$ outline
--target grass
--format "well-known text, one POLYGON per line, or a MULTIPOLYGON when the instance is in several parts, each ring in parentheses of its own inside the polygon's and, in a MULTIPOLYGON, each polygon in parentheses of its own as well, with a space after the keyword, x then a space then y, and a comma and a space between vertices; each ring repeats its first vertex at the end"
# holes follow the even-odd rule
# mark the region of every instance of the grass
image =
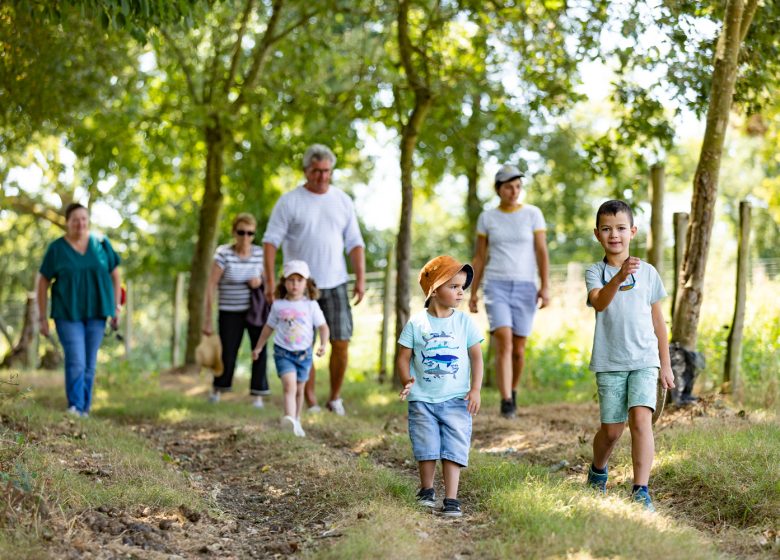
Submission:
POLYGON ((710 524, 726 524, 740 527, 777 525, 780 509, 780 426, 766 422, 751 424, 736 419, 737 424, 728 424, 721 421, 710 421, 686 431, 675 431, 661 438, 659 445, 661 450, 656 461, 654 480, 660 491, 671 495, 675 501, 684 502, 686 511, 695 518, 710 524))
MULTIPOLYGON (((178 426, 232 429, 236 440, 257 453, 258 461, 246 464, 247 476, 266 466, 280 474, 303 472, 311 475, 300 489, 310 515, 325 517, 336 537, 309 537, 302 554, 308 558, 382 558, 409 556, 450 557, 465 553, 481 558, 601 557, 695 559, 726 557, 731 547, 720 543, 706 527, 732 526, 736 539, 777 525, 780 515, 780 429, 773 415, 748 414, 748 418, 714 418, 665 430, 657 439, 657 458, 651 482, 660 514, 649 516, 630 503, 620 484, 631 475, 627 433, 614 458, 615 485, 607 498, 585 490, 581 475, 573 478, 515 459, 473 452, 471 466, 462 473, 461 495, 468 517, 457 525, 418 510, 413 501, 417 480, 406 431, 405 408, 388 386, 351 382, 345 387, 350 416, 343 418, 322 414, 305 418, 305 428, 311 437, 301 440, 271 429, 279 414, 275 401, 259 412, 246 401, 227 401, 213 407, 204 398, 159 389, 153 377, 131 381, 98 384, 92 419, 70 422, 63 417, 64 400, 61 387, 37 388, 25 398, 2 401, 0 472, 7 482, 45 499, 51 510, 69 518, 95 506, 175 508, 181 504, 200 510, 217 507, 210 497, 195 492, 187 474, 134 427, 158 425, 173 430, 178 426), (108 470, 110 477, 85 473, 83 467, 96 464, 108 470)), ((46 557, 45 522, 27 523, 0 521, 0 557, 35 558, 46 557)), ((484 391, 485 414, 498 405, 495 391, 484 391)), ((526 390, 524 399, 546 401, 555 391, 549 388, 545 395, 526 390)), ((588 445, 574 441, 570 453, 588 455, 588 445)), ((747 552, 761 558, 754 546, 747 552)))

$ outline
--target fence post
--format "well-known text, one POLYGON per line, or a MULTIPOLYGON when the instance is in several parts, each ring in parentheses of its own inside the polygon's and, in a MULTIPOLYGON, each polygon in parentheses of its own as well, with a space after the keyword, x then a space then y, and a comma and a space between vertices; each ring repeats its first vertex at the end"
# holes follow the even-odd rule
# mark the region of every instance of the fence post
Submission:
POLYGON ((182 334, 182 326, 180 318, 181 310, 183 306, 184 296, 185 273, 181 272, 176 274, 174 290, 174 302, 172 324, 171 359, 172 367, 176 367, 180 362, 180 350, 182 334))
POLYGON ((664 246, 663 223, 664 192, 665 188, 665 170, 664 165, 660 163, 656 163, 651 168, 651 179, 650 183, 651 197, 651 206, 652 210, 651 215, 650 234, 648 237, 647 258, 649 263, 655 267, 661 277, 663 274, 663 260, 664 246))
POLYGON ((378 381, 381 384, 387 380, 387 341, 389 328, 389 324, 393 310, 393 276, 394 249, 391 245, 387 253, 387 263, 383 283, 382 294, 383 306, 381 330, 380 348, 378 370, 379 368, 378 381))
POLYGON ((747 201, 741 201, 739 206, 740 212, 740 224, 737 263, 736 288, 734 314, 727 341, 727 348, 722 389, 723 394, 732 394, 740 398, 741 388, 739 371, 744 321, 747 280, 748 275, 749 245, 751 213, 751 204, 747 201))
POLYGON ((684 256, 685 242, 689 218, 689 214, 684 212, 673 213, 674 247, 674 278, 670 317, 674 316, 675 306, 676 308, 679 288, 679 279, 684 256))
POLYGON ((133 288, 131 280, 126 280, 126 287, 125 320, 124 346, 125 350, 125 360, 129 360, 133 344, 132 338, 133 336, 132 320, 133 308, 133 288))

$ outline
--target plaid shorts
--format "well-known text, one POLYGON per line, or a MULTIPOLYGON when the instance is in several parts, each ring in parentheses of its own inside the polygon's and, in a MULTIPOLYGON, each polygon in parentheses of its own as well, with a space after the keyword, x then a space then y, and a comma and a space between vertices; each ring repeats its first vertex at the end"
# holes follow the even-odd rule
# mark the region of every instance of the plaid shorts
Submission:
POLYGON ((329 289, 320 289, 320 297, 318 301, 330 330, 330 340, 350 340, 352 335, 353 327, 353 323, 347 288, 347 282, 336 287, 329 289))

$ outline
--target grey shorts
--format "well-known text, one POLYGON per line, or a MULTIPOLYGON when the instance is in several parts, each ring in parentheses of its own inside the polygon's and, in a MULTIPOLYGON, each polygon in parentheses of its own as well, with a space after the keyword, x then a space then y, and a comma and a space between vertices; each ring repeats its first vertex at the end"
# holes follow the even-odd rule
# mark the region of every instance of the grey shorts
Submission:
POLYGON ((347 288, 347 284, 345 283, 330 289, 320 289, 320 296, 318 303, 323 312, 330 331, 330 340, 350 340, 352 335, 353 327, 353 323, 347 288))
POLYGON ((537 296, 537 288, 533 282, 504 280, 486 280, 484 290, 484 299, 491 333, 502 327, 510 327, 514 336, 528 337, 531 333, 534 317, 536 312, 537 296))

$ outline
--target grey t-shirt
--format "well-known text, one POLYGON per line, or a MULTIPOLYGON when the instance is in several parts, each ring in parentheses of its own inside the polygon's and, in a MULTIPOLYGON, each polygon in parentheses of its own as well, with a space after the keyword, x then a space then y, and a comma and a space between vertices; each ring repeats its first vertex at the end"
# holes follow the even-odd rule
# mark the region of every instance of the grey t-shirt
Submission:
MULTIPOLYGON (((629 371, 651 367, 660 367, 658 344, 652 321, 651 305, 667 296, 658 272, 651 264, 641 261, 638 271, 634 275, 636 283, 632 289, 618 292, 604 311, 596 313, 596 320, 590 369, 595 372, 618 371, 629 371)), ((588 295, 593 289, 602 288, 620 269, 610 266, 602 261, 589 266, 585 273, 585 279, 588 295)), ((587 304, 592 307, 588 298, 587 304)), ((632 282, 630 278, 625 284, 632 282)))

